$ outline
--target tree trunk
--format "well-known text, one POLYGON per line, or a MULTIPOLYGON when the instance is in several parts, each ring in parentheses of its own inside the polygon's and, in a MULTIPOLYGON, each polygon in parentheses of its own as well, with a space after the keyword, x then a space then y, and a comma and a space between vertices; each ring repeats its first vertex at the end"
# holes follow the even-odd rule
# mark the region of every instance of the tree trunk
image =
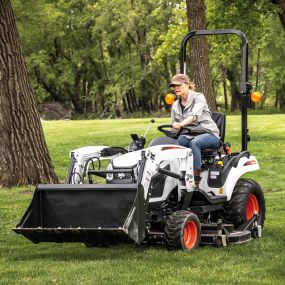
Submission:
POLYGON ((285 107, 285 84, 282 84, 281 88, 277 89, 276 91, 275 108, 284 109, 285 107))
POLYGON ((224 102, 225 110, 228 111, 228 104, 227 89, 226 79, 223 75, 223 84, 224 98, 224 102))
MULTIPOLYGON (((214 96, 211 72, 209 61, 209 49, 206 36, 198 36, 190 39, 190 49, 191 77, 195 84, 198 91, 202 92, 205 96, 208 104, 211 110, 214 111, 216 110, 216 105, 214 96)), ((188 25, 188 31, 206 29, 205 11, 206 9, 205 5, 204 0, 186 0, 187 9, 188 25)))
POLYGON ((134 109, 134 111, 138 111, 139 109, 138 103, 136 99, 135 89, 133 88, 132 88, 130 93, 131 97, 132 105, 134 109))
POLYGON ((72 104, 73 102, 75 112, 78 113, 82 114, 83 112, 83 106, 82 101, 80 97, 81 89, 81 84, 83 73, 82 69, 80 67, 77 71, 75 67, 74 89, 73 93, 71 97, 72 104))
POLYGON ((122 97, 123 103, 123 108, 124 112, 129 113, 129 109, 128 104, 126 97, 126 95, 122 97))
POLYGON ((269 83, 267 78, 265 76, 265 81, 263 94, 263 98, 260 104, 260 108, 263 109, 264 109, 265 103, 267 97, 267 93, 268 85, 269 83))
POLYGON ((134 108, 131 96, 131 90, 129 90, 126 94, 127 101, 129 108, 128 108, 130 113, 134 112, 134 108))
POLYGON ((50 157, 47 149, 39 116, 36 107, 35 98, 24 61, 22 49, 20 44, 14 16, 11 4, 9 0, 0 0, 0 134, 0 186, 5 187, 20 185, 34 184, 46 182, 50 183, 57 182, 57 178, 52 166, 50 157))
POLYGON ((105 101, 104 92, 103 88, 100 88, 99 92, 97 96, 98 96, 98 112, 104 112, 105 106, 105 101))
POLYGON ((272 0, 271 2, 274 4, 279 6, 280 8, 280 12, 278 14, 284 29, 285 29, 285 0, 272 0))
POLYGON ((257 56, 256 71, 256 79, 255 86, 255 90, 259 90, 259 85, 260 69, 260 48, 258 48, 257 52, 257 56))
POLYGON ((240 92, 239 89, 235 75, 233 71, 229 69, 227 69, 225 70, 227 78, 228 79, 230 83, 231 95, 232 96, 231 103, 231 110, 232 112, 238 110, 239 110, 241 102, 240 92))
POLYGON ((169 73, 168 63, 168 59, 167 54, 166 56, 163 60, 164 74, 164 78, 168 81, 166 82, 170 82, 171 77, 169 73))
POLYGON ((115 116, 115 118, 121 118, 122 116, 122 100, 118 97, 117 93, 114 94, 115 98, 115 104, 113 106, 113 113, 115 116))

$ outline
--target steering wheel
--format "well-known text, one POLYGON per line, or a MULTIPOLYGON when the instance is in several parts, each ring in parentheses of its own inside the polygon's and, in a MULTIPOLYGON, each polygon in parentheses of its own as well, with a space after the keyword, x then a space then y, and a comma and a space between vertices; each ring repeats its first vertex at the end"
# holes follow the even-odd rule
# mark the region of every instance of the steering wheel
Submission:
POLYGON ((172 125, 170 124, 164 124, 166 125, 161 125, 157 127, 158 130, 163 133, 168 137, 176 139, 178 138, 183 129, 183 128, 178 129, 174 129, 172 125))
POLYGON ((181 134, 186 135, 191 135, 196 134, 194 135, 205 133, 202 131, 195 130, 194 133, 190 126, 186 126, 182 127, 178 130, 179 129, 174 129, 172 125, 170 124, 164 124, 166 125, 162 125, 158 126, 158 130, 163 133, 167 136, 172 138, 177 139, 181 134))

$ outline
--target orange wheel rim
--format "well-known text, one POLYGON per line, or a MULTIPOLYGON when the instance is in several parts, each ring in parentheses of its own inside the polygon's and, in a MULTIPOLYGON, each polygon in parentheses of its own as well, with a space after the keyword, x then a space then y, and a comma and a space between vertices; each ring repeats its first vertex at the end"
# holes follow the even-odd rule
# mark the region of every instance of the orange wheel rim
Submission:
POLYGON ((259 206, 258 201, 255 195, 251 194, 250 194, 247 201, 246 208, 246 219, 249 220, 252 218, 255 212, 258 214, 259 214, 259 206))
POLYGON ((183 239, 185 247, 189 250, 190 249, 194 247, 197 241, 198 237, 198 231, 197 224, 193 221, 188 221, 185 226, 184 228, 184 232, 183 239))

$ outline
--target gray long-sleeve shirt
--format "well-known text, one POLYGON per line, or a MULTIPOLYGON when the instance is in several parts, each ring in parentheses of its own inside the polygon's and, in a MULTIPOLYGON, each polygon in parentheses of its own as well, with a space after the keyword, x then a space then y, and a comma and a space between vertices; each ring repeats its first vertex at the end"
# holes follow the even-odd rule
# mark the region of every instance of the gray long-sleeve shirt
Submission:
POLYGON ((196 92, 192 90, 189 90, 186 106, 182 112, 181 104, 179 99, 174 102, 172 106, 171 113, 171 123, 177 122, 181 122, 185 119, 190 116, 194 116, 194 120, 190 127, 192 126, 197 128, 198 127, 205 131, 205 133, 211 133, 215 135, 215 136, 219 138, 219 130, 215 122, 212 120, 211 113, 208 107, 205 97, 202 93, 196 92))

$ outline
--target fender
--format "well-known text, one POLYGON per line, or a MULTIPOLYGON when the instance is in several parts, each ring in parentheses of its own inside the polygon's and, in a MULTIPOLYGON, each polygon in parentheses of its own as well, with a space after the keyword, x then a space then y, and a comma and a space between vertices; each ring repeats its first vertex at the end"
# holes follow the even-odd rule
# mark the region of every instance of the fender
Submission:
POLYGON ((223 187, 225 189, 225 193, 227 197, 227 201, 231 200, 232 193, 236 184, 237 181, 246 173, 258 170, 260 169, 259 164, 255 156, 244 157, 244 155, 239 161, 236 167, 234 167, 231 169, 227 179, 223 187))
MULTIPOLYGON (((224 183, 221 187, 209 187, 208 182, 209 170, 202 173, 202 179, 203 189, 207 192, 211 192, 217 195, 227 195, 227 201, 230 201, 235 186, 238 180, 246 173, 258 170, 260 169, 259 164, 255 156, 251 156, 248 152, 248 156, 244 154, 232 158, 233 160, 231 164, 229 173, 228 173, 224 183)), ((220 173, 219 169, 212 171, 212 175, 216 174, 218 176, 220 173)))

